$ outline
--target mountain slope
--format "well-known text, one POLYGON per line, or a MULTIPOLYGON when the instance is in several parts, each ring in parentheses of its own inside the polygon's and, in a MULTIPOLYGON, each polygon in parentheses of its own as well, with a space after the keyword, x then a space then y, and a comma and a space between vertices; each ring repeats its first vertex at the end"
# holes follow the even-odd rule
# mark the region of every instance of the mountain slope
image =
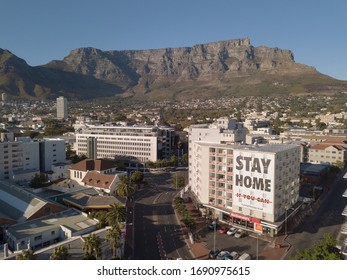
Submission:
POLYGON ((296 63, 292 51, 262 46, 253 48, 248 38, 196 45, 184 48, 171 48, 148 50, 103 51, 93 48, 83 48, 75 49, 61 61, 53 61, 45 65, 37 67, 30 67, 22 60, 16 57, 7 51, 0 50, 0 89, 11 94, 26 97, 39 98, 48 97, 52 98, 58 95, 63 95, 73 98, 84 98, 108 96, 119 94, 136 98, 154 99, 163 99, 167 100, 230 95, 263 95, 296 94, 318 92, 325 93, 347 91, 347 82, 337 80, 319 73, 312 67, 296 63))

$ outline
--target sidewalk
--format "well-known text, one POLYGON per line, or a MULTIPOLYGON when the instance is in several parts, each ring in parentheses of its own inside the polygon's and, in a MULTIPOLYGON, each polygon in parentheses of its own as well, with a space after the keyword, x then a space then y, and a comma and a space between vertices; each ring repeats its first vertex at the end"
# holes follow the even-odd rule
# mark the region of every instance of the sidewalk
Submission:
MULTIPOLYGON (((258 259, 261 260, 283 260, 287 252, 290 248, 290 244, 285 240, 287 236, 281 235, 270 240, 269 244, 265 247, 263 251, 259 252, 258 259)), ((188 231, 181 222, 181 226, 184 233, 187 246, 189 247, 193 257, 193 259, 200 260, 205 260, 209 259, 209 251, 206 247, 207 243, 203 241, 197 240, 192 244, 188 236, 188 231)), ((185 203, 186 207, 189 212, 195 217, 197 227, 195 232, 197 232, 202 228, 206 228, 206 223, 204 219, 200 216, 198 212, 191 203, 185 203)), ((255 259, 255 256, 252 257, 255 259)), ((256 238, 255 236, 252 237, 256 238)))
MULTIPOLYGON (((264 250, 259 253, 258 260, 283 260, 287 252, 290 248, 290 244, 285 241, 285 236, 278 236, 264 248, 264 250)), ((209 259, 208 257, 209 251, 206 247, 206 242, 198 241, 191 245, 189 238, 186 237, 186 241, 193 255, 193 259, 200 260, 205 260, 209 259)), ((254 260, 254 255, 253 258, 254 260)))

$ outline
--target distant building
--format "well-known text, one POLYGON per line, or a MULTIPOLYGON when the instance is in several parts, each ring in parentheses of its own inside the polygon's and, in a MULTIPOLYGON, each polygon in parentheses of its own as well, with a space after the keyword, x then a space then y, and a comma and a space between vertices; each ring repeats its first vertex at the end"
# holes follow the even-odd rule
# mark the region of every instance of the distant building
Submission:
POLYGON ((347 161, 347 145, 336 145, 320 143, 321 144, 316 144, 308 148, 308 162, 313 163, 326 163, 333 164, 339 162, 346 163, 347 161))
POLYGON ((60 97, 56 99, 57 114, 57 118, 67 119, 68 117, 68 102, 66 98, 62 96, 60 96, 60 97))
POLYGON ((93 125, 89 125, 80 129, 76 134, 76 151, 78 155, 83 155, 82 154, 97 158, 106 158, 113 159, 117 157, 132 160, 137 160, 141 162, 152 161, 156 161, 159 159, 169 159, 174 153, 173 151, 175 138, 176 134, 174 128, 150 126, 137 126, 93 125))

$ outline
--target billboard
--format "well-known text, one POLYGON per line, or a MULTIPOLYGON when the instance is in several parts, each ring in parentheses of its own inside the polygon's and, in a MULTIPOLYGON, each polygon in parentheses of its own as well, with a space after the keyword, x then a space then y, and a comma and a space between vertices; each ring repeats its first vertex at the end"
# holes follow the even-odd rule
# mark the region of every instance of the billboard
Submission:
POLYGON ((233 187, 233 209, 237 210, 237 207, 243 207, 273 215, 274 203, 274 178, 275 156, 274 154, 264 153, 254 151, 240 150, 234 150, 233 187))

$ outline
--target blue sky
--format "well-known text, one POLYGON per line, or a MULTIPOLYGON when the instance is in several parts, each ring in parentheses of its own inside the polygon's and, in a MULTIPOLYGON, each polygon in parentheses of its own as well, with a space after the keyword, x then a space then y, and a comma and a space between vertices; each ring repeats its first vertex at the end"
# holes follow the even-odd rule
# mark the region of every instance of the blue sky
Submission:
POLYGON ((249 37, 253 46, 263 45, 292 50, 296 62, 316 67, 318 71, 338 79, 347 80, 347 19, 347 0, 246 0, 124 0, 4 0, 0 0, 0 48, 7 49, 33 66, 44 64, 55 59, 63 59, 73 49, 81 47, 94 47, 102 50, 151 49, 170 47, 187 47, 202 43, 249 37))

